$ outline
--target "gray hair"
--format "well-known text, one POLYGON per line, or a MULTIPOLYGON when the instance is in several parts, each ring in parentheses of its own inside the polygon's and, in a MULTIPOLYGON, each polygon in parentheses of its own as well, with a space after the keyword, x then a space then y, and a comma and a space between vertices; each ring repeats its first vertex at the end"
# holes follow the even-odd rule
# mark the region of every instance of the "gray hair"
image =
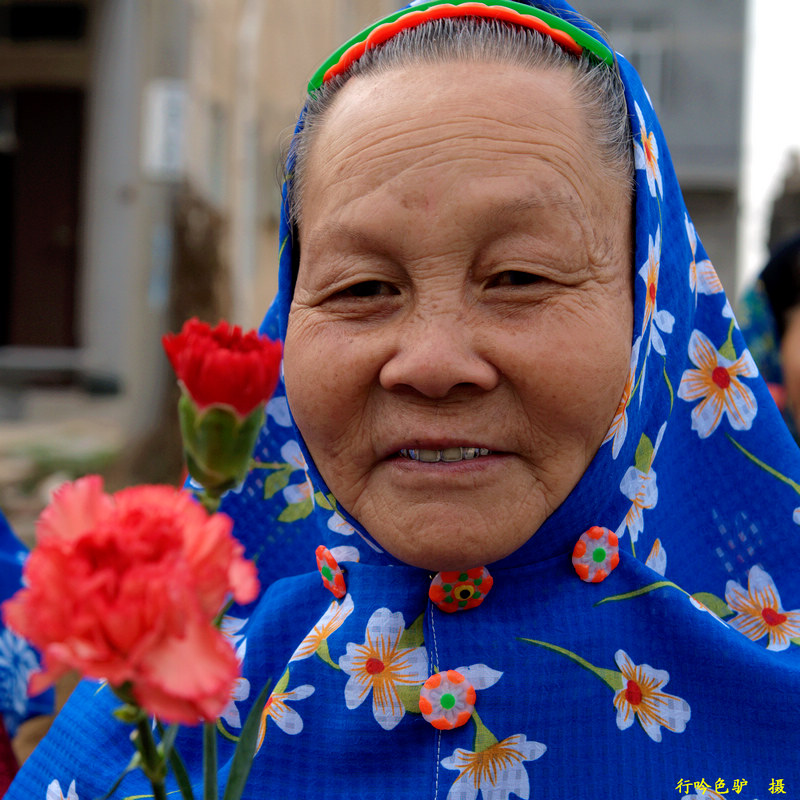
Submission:
POLYGON ((382 45, 369 49, 342 74, 334 76, 308 98, 305 109, 304 126, 291 142, 289 163, 293 165, 288 198, 291 221, 296 227, 302 214, 302 191, 309 152, 316 134, 342 86, 352 77, 380 75, 395 69, 429 64, 460 63, 502 63, 533 70, 545 68, 572 72, 577 97, 582 104, 590 140, 596 143, 602 160, 601 164, 614 176, 626 180, 632 192, 634 169, 632 141, 623 84, 617 70, 587 54, 577 57, 564 50, 550 37, 528 28, 479 17, 437 19, 402 31, 382 45))

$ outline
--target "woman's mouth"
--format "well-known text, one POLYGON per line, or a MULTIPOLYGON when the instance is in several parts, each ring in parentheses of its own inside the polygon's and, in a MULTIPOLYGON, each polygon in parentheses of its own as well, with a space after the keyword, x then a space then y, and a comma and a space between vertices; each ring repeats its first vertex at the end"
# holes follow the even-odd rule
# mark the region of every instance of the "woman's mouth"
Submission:
POLYGON ((452 463, 468 460, 472 460, 484 456, 490 455, 491 451, 485 448, 477 447, 449 447, 441 450, 433 449, 400 449, 399 455, 410 460, 431 463, 443 462, 452 463))

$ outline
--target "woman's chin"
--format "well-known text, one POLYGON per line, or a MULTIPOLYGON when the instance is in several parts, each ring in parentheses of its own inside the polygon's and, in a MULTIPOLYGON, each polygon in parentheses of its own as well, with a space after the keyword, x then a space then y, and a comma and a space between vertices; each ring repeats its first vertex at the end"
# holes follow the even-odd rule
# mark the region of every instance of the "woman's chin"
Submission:
POLYGON ((509 531, 502 535, 496 528, 482 532, 455 524, 448 528, 435 526, 426 531, 420 528, 412 535, 401 535, 396 532, 372 534, 377 543, 392 555, 406 564, 433 572, 468 569, 496 562, 509 555, 528 541, 532 534, 529 527, 526 531, 509 531))

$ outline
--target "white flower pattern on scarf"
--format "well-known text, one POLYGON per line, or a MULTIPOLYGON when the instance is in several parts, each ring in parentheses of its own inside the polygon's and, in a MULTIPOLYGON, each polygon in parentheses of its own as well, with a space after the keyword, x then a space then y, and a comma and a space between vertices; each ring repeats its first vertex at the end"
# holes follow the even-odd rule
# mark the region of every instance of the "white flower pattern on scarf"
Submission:
POLYGON ((347 643, 346 654, 340 657, 339 666, 349 677, 344 691, 347 709, 357 709, 371 692, 373 696, 373 715, 380 726, 386 730, 390 730, 397 726, 405 714, 405 709, 398 693, 398 686, 422 684, 428 677, 428 659, 425 647, 406 648, 400 647, 400 639, 404 631, 403 616, 401 612, 392 613, 388 608, 381 608, 374 612, 367 622, 364 644, 347 643))
POLYGON ((758 372, 749 351, 745 350, 737 359, 732 360, 722 355, 713 345, 707 336, 699 330, 693 330, 689 345, 689 357, 696 368, 684 371, 677 393, 678 397, 688 402, 700 401, 691 412, 692 428, 702 438, 707 438, 716 430, 724 415, 734 430, 746 430, 751 427, 757 413, 757 402, 752 390, 742 382, 741 378, 756 377, 758 372))

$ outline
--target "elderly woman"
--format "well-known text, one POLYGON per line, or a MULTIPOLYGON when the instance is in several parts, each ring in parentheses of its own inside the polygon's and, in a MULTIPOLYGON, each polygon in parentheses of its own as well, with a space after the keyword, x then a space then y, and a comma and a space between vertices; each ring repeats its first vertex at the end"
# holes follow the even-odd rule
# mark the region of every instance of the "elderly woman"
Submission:
MULTIPOLYGON (((224 504, 269 586, 252 606, 232 608, 226 623, 242 660, 243 678, 217 728, 223 764, 260 687, 270 680, 247 797, 592 798, 755 797, 800 791, 800 581, 796 552, 800 459, 743 342, 686 212, 655 115, 635 73, 580 16, 558 0, 542 8, 501 0, 443 3, 433 0, 400 11, 343 46, 316 76, 293 144, 285 204, 280 292, 263 329, 285 340, 285 384, 271 404, 250 477, 224 504)), ((92 686, 80 690, 11 790, 13 800, 69 791, 83 800, 104 793, 130 754, 124 728, 108 719, 114 698, 92 686)), ((202 775, 195 732, 181 741, 190 775, 202 775)), ((131 775, 116 796, 146 794, 131 775)))

